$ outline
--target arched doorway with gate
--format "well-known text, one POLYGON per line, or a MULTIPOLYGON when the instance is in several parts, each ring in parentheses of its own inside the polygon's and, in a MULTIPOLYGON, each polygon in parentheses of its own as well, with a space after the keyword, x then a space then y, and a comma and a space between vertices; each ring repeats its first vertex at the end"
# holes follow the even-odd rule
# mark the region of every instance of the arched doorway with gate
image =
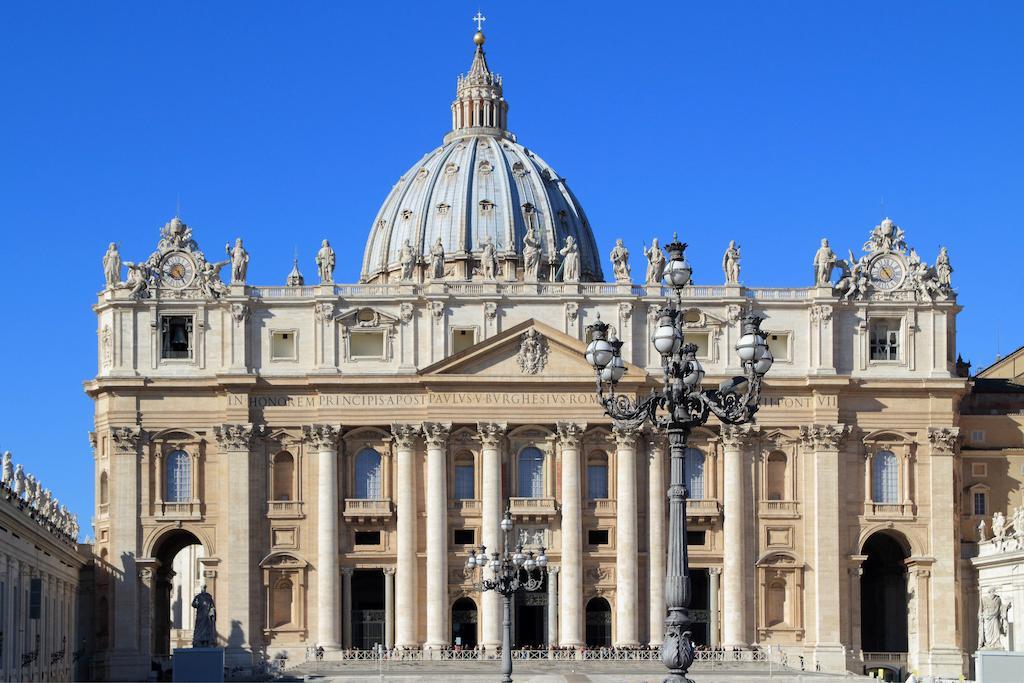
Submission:
POLYGON ((478 640, 478 612, 476 604, 471 598, 463 597, 456 600, 453 604, 451 612, 451 626, 452 630, 451 641, 453 646, 472 649, 476 647, 478 640))
POLYGON ((867 556, 862 565, 861 586, 861 645, 864 652, 881 653, 908 653, 908 602, 906 560, 910 555, 908 542, 905 537, 895 532, 883 531, 869 536, 863 545, 862 554, 867 556))
POLYGON ((154 543, 152 555, 158 562, 153 580, 152 616, 153 654, 157 657, 168 657, 176 647, 191 647, 192 643, 194 612, 191 606, 193 598, 204 584, 200 560, 206 556, 206 550, 197 536, 186 529, 171 529, 154 543))
POLYGON ((610 603, 604 597, 595 597, 587 602, 585 617, 586 630, 585 635, 586 645, 591 648, 598 647, 610 647, 612 642, 612 615, 610 603))

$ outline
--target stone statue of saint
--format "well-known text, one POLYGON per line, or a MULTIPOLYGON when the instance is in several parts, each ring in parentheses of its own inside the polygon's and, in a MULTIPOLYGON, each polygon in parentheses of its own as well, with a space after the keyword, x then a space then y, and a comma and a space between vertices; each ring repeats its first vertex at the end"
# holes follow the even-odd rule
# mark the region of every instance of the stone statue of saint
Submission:
POLYGON ((997 512, 993 514, 992 523, 992 528, 993 540, 1000 541, 1004 539, 1006 527, 1006 521, 1002 512, 997 512))
POLYGON ((629 252, 624 246, 622 239, 617 239, 616 244, 610 254, 610 258, 613 265, 613 273, 617 283, 629 283, 631 280, 631 268, 629 262, 629 252))
POLYGON ((486 280, 496 280, 497 263, 496 252, 491 235, 487 235, 482 239, 481 266, 482 277, 486 280))
POLYGON ((658 239, 654 237, 650 248, 644 248, 643 252, 648 261, 648 266, 646 275, 645 284, 649 286, 656 285, 660 283, 663 277, 666 264, 666 258, 662 250, 659 246, 658 239))
POLYGON ((149 267, 144 263, 125 262, 124 264, 128 271, 127 285, 130 290, 130 296, 133 298, 142 298, 147 290, 148 286, 149 267))
POLYGON ((14 469, 12 461, 12 455, 10 451, 5 451, 3 455, 2 470, 2 483, 8 487, 12 485, 14 477, 14 469))
POLYGON ((734 285, 739 284, 740 268, 740 248, 736 245, 735 240, 731 240, 728 247, 723 256, 722 266, 725 277, 725 284, 730 285, 734 285))
POLYGON ((204 583, 192 602, 192 606, 196 611, 194 622, 194 628, 192 648, 203 648, 216 647, 216 607, 212 597, 207 591, 204 583))
POLYGON ((231 284, 244 284, 246 279, 247 267, 249 260, 249 255, 243 246, 242 239, 238 237, 233 248, 226 244, 226 253, 231 257, 231 284))
POLYGON ((26 477, 26 499, 29 505, 34 508, 38 508, 38 500, 39 494, 38 483, 33 474, 28 474, 26 477))
POLYGON ((523 239, 524 279, 528 282, 536 282, 539 278, 539 267, 541 255, 541 243, 536 233, 535 227, 531 224, 528 229, 523 239))
POLYGON ((437 280, 445 278, 445 251, 440 235, 430 249, 431 260, 430 277, 437 280))
POLYGON ((935 269, 938 283, 940 287, 947 288, 951 288, 951 275, 953 271, 949 259, 946 247, 941 247, 935 263, 935 269))
POLYGON ((333 283, 333 274, 336 260, 334 251, 329 244, 328 240, 324 239, 315 259, 321 284, 328 284, 333 283))
POLYGON ((978 532, 978 541, 983 542, 987 540, 986 535, 986 524, 984 519, 981 519, 977 528, 978 532))
POLYGON ((401 267, 401 280, 407 282, 412 281, 414 268, 416 259, 409 240, 407 237, 399 252, 399 260, 401 267))
POLYGON ((26 480, 22 465, 18 464, 15 469, 14 476, 14 493, 19 498, 23 497, 26 491, 26 480))
POLYGON ((815 284, 818 286, 830 286, 832 271, 836 265, 837 259, 835 254, 831 249, 827 239, 821 239, 821 245, 815 255, 813 263, 815 275, 815 284))
POLYGON ((70 534, 72 538, 77 539, 79 534, 80 528, 76 515, 72 514, 70 518, 70 534))
POLYGON ((568 283, 578 283, 580 279, 580 259, 578 247, 573 236, 566 236, 565 246, 558 252, 563 258, 559 271, 561 274, 561 281, 568 283))
POLYGON ((121 259, 115 242, 111 242, 103 258, 103 264, 106 288, 110 289, 118 286, 121 282, 121 259))
POLYGON ((1006 650, 1006 643, 1003 638, 1007 632, 1007 612, 1010 606, 1009 602, 1004 604, 1002 600, 996 593, 995 588, 990 587, 984 595, 980 598, 978 616, 978 649, 985 649, 1006 650))
POLYGON ((1012 519, 1013 528, 1014 530, 1013 535, 1019 538, 1024 536, 1024 506, 1014 508, 1012 519))

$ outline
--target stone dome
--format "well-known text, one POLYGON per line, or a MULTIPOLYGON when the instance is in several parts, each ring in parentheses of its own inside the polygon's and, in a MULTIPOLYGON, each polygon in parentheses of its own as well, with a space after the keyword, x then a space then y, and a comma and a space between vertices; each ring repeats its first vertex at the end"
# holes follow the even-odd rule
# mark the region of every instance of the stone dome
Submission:
POLYGON ((481 34, 469 73, 458 79, 457 97, 452 106, 452 131, 446 135, 442 146, 426 154, 397 181, 377 214, 366 245, 360 281, 381 282, 401 280, 401 252, 407 240, 417 261, 412 277, 416 282, 431 279, 427 271, 432 247, 439 237, 445 253, 445 278, 455 280, 483 279, 480 257, 488 241, 494 246, 497 280, 524 280, 523 239, 532 224, 540 243, 539 281, 559 280, 560 250, 571 235, 579 248, 579 275, 581 282, 604 280, 595 239, 582 208, 566 183, 542 158, 517 142, 515 136, 506 130, 507 104, 502 95, 501 77, 489 72, 484 54, 481 34))

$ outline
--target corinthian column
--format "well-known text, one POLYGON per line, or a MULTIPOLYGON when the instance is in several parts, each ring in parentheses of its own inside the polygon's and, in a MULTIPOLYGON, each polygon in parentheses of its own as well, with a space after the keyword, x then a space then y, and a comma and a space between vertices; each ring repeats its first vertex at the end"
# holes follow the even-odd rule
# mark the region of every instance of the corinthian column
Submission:
POLYGON ((648 525, 649 537, 648 541, 649 589, 649 644, 660 645, 663 640, 666 607, 664 594, 666 557, 665 540, 665 517, 666 489, 664 475, 664 462, 665 450, 660 436, 655 432, 650 435, 648 446, 649 450, 648 473, 648 525))
POLYGON ((419 643, 417 636, 418 610, 417 577, 418 572, 417 551, 417 509, 415 453, 414 448, 419 431, 416 426, 405 424, 393 424, 391 430, 394 438, 397 463, 396 471, 397 477, 396 513, 397 517, 397 550, 395 600, 395 645, 399 648, 415 648, 419 643))
POLYGON ((747 489, 745 483, 746 458, 743 449, 752 430, 751 425, 722 425, 721 432, 724 454, 724 499, 723 608, 723 623, 722 646, 726 649, 749 647, 747 618, 746 553, 744 528, 746 517, 745 504, 747 489))
POLYGON ((252 538, 254 533, 250 522, 255 516, 251 500, 250 482, 251 478, 251 466, 250 447, 254 434, 253 424, 226 424, 214 428, 219 451, 227 462, 227 507, 232 513, 231 529, 226 538, 226 551, 223 565, 225 574, 224 591, 222 596, 223 624, 230 625, 234 634, 236 623, 241 637, 240 642, 233 637, 229 638, 228 656, 233 653, 244 660, 243 653, 251 648, 255 623, 252 606, 253 576, 252 538))
POLYGON ((637 503, 635 443, 638 432, 636 428, 614 426, 613 431, 617 446, 616 463, 616 647, 626 647, 638 645, 637 625, 639 604, 637 559, 638 555, 637 530, 637 503))
POLYGON ((561 627, 560 645, 564 647, 578 647, 584 644, 582 629, 582 559, 580 441, 587 425, 560 421, 557 425, 558 440, 561 447, 562 473, 562 511, 561 528, 562 550, 561 554, 562 592, 560 621, 561 627))
MULTIPOLYGON (((478 423, 478 434, 482 447, 482 535, 481 542, 489 552, 500 551, 501 540, 500 525, 502 514, 501 477, 501 447, 507 425, 495 423, 478 423)), ((502 641, 502 600, 497 591, 485 591, 482 596, 481 613, 482 636, 481 642, 488 650, 495 651, 502 641)))
POLYGON ((317 453, 317 620, 317 644, 327 649, 339 649, 341 645, 340 617, 341 607, 339 580, 339 557, 337 459, 337 443, 341 429, 340 425, 317 425, 303 426, 305 440, 317 453))
POLYGON ((841 558, 839 541, 840 517, 839 446, 851 430, 847 425, 823 423, 800 426, 800 436, 803 448, 813 453, 813 492, 814 500, 813 531, 814 545, 811 553, 817 605, 815 610, 814 639, 814 662, 823 671, 841 671, 845 669, 845 657, 841 637, 841 609, 830 609, 826 601, 839 599, 840 593, 841 558))
MULTIPOLYGON (((110 536, 110 562, 125 576, 135 577, 139 571, 134 559, 139 555, 137 543, 141 523, 137 513, 139 503, 138 476, 139 450, 145 439, 145 435, 140 428, 127 426, 110 428, 110 443, 113 451, 110 455, 109 504, 111 525, 110 536)), ((113 582, 113 599, 117 609, 112 611, 112 635, 113 651, 110 656, 110 676, 128 680, 143 677, 149 672, 139 669, 138 628, 139 590, 137 581, 122 581, 113 582)), ((16 565, 11 569, 15 576, 18 570, 16 565)), ((12 651, 9 645, 5 651, 12 651)), ((12 661, 16 653, 11 653, 12 661)))
POLYGON ((449 643, 449 633, 447 626, 448 596, 447 557, 448 553, 447 532, 447 445, 451 424, 429 423, 422 424, 427 449, 427 467, 426 506, 427 518, 426 541, 426 584, 427 627, 425 647, 437 653, 449 643))

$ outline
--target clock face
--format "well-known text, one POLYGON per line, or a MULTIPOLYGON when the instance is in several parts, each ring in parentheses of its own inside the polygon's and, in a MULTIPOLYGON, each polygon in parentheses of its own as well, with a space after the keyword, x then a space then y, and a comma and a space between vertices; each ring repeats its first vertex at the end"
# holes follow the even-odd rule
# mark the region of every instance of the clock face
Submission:
POLYGON ((883 291, 887 291, 895 289, 902 283, 905 275, 905 268, 902 261, 892 256, 881 256, 872 263, 870 269, 870 275, 871 281, 875 288, 883 291))
POLYGON ((176 253, 166 255, 161 263, 160 269, 162 276, 162 280, 165 285, 176 289, 180 289, 190 284, 195 275, 195 265, 189 257, 182 253, 176 253))

